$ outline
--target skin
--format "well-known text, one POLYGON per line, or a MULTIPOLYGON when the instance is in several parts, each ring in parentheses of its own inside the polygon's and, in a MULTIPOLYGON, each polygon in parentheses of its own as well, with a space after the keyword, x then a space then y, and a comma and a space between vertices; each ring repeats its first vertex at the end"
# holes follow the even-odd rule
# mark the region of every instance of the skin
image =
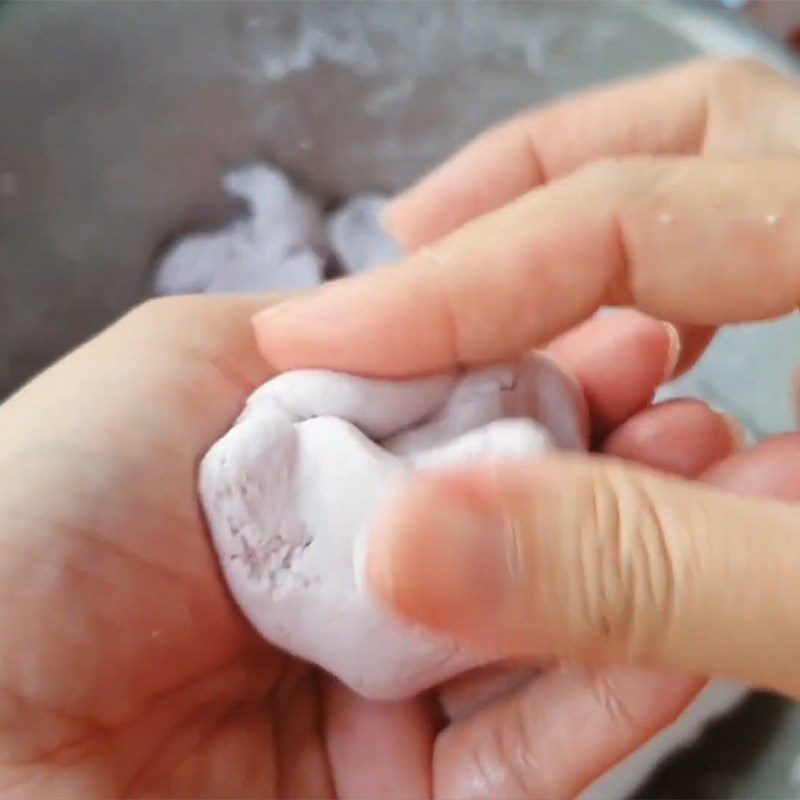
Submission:
MULTIPOLYGON (((195 487, 197 465, 204 452, 231 424, 251 390, 275 373, 258 351, 249 322, 252 313, 275 301, 257 297, 218 296, 160 300, 142 307, 38 377, 0 407, 0 594, 5 612, 0 623, 0 797, 426 797, 474 780, 476 750, 466 734, 492 737, 494 724, 510 724, 515 714, 530 741, 506 743, 516 751, 527 745, 533 765, 563 740, 539 728, 554 713, 581 731, 580 745, 524 781, 533 794, 561 793, 562 783, 595 774, 675 717, 702 683, 696 679, 638 672, 574 672, 523 685, 519 706, 507 707, 487 675, 461 679, 419 700, 393 704, 370 703, 261 641, 244 621, 225 590, 202 518, 195 487), (596 737, 607 738, 610 725, 614 744, 597 757, 596 737)), ((732 453, 737 443, 730 422, 696 401, 649 408, 651 395, 675 362, 670 329, 633 311, 616 318, 593 320, 555 342, 550 351, 575 374, 589 397, 597 437, 613 430, 606 449, 693 476, 732 453), (648 444, 654 431, 668 444, 656 450, 648 444)), ((512 763, 512 754, 497 750, 496 757, 512 763)))
MULTIPOLYGON (((340 282, 310 297, 259 314, 254 321, 261 350, 277 367, 324 366, 371 374, 417 374, 510 357, 561 335, 605 305, 632 306, 675 325, 683 345, 678 372, 693 364, 720 325, 771 318, 793 311, 800 301, 798 203, 800 199, 800 94, 796 85, 760 65, 736 61, 699 63, 519 116, 482 136, 394 203, 386 217, 393 234, 412 252, 408 259, 384 271, 340 282)), ((800 436, 788 435, 677 478, 665 476, 652 446, 644 469, 605 455, 554 458, 489 470, 474 468, 421 478, 401 492, 376 526, 368 559, 368 580, 379 598, 407 617, 515 659, 562 660, 588 668, 617 666, 730 676, 800 698, 796 661, 800 638, 794 591, 800 566, 797 462, 800 436)), ((544 735, 541 680, 499 707, 471 719, 448 734, 448 747, 473 754, 471 767, 435 775, 439 795, 574 796, 597 772, 625 755, 616 738, 637 713, 590 726, 597 734, 585 753, 576 745, 564 769, 554 764, 553 734, 544 735)), ((623 434, 615 430, 604 442, 613 455, 630 457, 633 442, 669 443, 640 419, 623 434)), ((547 674, 551 701, 576 678, 547 674)), ((566 723, 564 743, 588 741, 566 723)), ((552 713, 568 702, 561 695, 552 713)))

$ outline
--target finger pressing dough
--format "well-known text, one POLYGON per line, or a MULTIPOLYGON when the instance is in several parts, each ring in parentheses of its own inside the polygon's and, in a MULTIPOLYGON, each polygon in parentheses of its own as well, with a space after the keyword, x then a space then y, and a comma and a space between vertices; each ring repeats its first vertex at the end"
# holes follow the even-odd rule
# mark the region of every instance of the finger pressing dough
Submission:
POLYGON ((581 389, 547 357, 535 354, 518 363, 471 371, 455 376, 440 376, 404 381, 373 380, 327 371, 304 370, 285 373, 264 384, 251 396, 235 425, 206 455, 200 469, 200 494, 221 566, 233 596, 250 622, 270 643, 328 670, 361 695, 373 699, 407 698, 488 660, 486 654, 466 652, 448 638, 414 627, 377 603, 360 581, 363 541, 378 508, 411 472, 461 464, 536 457, 554 448, 583 449, 587 439, 587 415, 581 389))

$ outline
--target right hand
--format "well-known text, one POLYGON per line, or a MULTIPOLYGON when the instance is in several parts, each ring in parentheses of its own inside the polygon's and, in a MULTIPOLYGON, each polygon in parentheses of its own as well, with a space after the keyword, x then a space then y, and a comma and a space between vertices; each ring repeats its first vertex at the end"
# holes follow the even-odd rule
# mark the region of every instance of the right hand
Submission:
MULTIPOLYGON (((633 305, 682 329, 684 370, 698 357, 719 325, 774 317, 794 310, 800 300, 800 94, 794 84, 759 65, 724 62, 696 64, 637 83, 596 93, 517 119, 487 134, 397 201, 389 212, 390 227, 414 255, 394 268, 346 280, 255 318, 263 352, 279 367, 318 366, 378 375, 409 375, 509 358, 552 339, 605 305, 633 305)), ((599 456, 550 458, 545 462, 421 478, 399 497, 376 532, 370 558, 371 585, 388 604, 418 623, 441 629, 510 657, 563 658, 586 665, 621 664, 733 677, 800 697, 800 620, 794 591, 800 575, 800 508, 785 501, 800 500, 800 437, 789 434, 727 459, 701 476, 707 485, 668 477, 599 456), (493 552, 499 568, 488 581, 493 552), (509 572, 506 552, 518 556, 509 572)), ((487 795, 508 790, 502 780, 542 758, 536 746, 519 749, 517 767, 498 768, 499 782, 487 795)), ((573 794, 590 772, 566 776, 555 794, 573 794)))

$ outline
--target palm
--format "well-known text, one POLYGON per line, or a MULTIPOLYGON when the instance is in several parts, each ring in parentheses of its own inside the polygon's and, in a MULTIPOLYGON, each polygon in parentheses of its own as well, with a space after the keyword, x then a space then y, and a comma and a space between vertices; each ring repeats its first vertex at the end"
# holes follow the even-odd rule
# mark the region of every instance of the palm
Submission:
MULTIPOLYGON (((140 312, 69 357, 0 408, 0 521, 0 602, 0 794, 11 796, 294 797, 425 797, 435 789, 444 796, 564 796, 572 794, 670 720, 688 700, 697 685, 693 680, 627 675, 614 692, 637 707, 647 697, 661 698, 646 708, 646 725, 632 725, 610 712, 626 700, 609 702, 593 675, 548 673, 504 702, 496 702, 440 732, 426 700, 381 705, 360 700, 337 682, 265 645, 243 621, 221 582, 196 496, 198 459, 232 422, 252 388, 270 376, 255 347, 247 316, 263 304, 258 298, 185 298, 140 312)), ((470 681, 439 693, 450 714, 476 705, 470 681)), ((613 357, 639 371, 644 395, 653 390, 642 360, 613 357)))
POLYGON ((0 685, 6 717, 15 721, 0 732, 8 758, 1 787, 9 794, 107 796, 333 796, 337 782, 348 781, 348 729, 361 737, 364 728, 340 723, 364 705, 338 687, 322 688, 319 673, 264 645, 241 619, 221 581, 196 499, 194 481, 198 458, 244 402, 247 378, 228 367, 228 357, 251 368, 254 384, 267 372, 258 359, 239 359, 241 309, 233 319, 223 315, 218 329, 206 331, 208 350, 187 359, 182 337, 162 341, 156 361, 151 354, 110 371, 96 368, 101 341, 72 356, 73 369, 86 359, 86 382, 78 381, 82 393, 112 401, 85 411, 62 392, 53 395, 40 380, 3 411, 0 428, 19 448, 11 478, 0 491, 18 512, 3 538, 4 606, 17 610, 0 628, 0 685), (45 442, 31 414, 54 414, 59 434, 45 442), (140 371, 159 371, 160 380, 143 380, 140 371), (137 425, 142 407, 150 409, 146 427, 137 425), (70 434, 76 428, 84 434, 77 445, 70 434), (323 695, 330 711, 324 728, 323 695))

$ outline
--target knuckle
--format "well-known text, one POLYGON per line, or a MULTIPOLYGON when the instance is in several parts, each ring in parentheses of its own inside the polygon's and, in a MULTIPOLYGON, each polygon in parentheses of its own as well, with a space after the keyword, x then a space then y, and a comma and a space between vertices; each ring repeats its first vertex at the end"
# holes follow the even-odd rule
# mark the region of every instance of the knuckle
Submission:
POLYGON ((466 739, 458 733, 458 728, 450 727, 437 737, 434 747, 433 764, 444 768, 434 770, 438 784, 435 795, 442 794, 441 789, 446 787, 445 796, 461 796, 464 780, 470 788, 470 797, 491 797, 497 795, 498 786, 507 782, 503 748, 498 724, 496 720, 490 719, 487 724, 477 727, 473 735, 468 735, 466 739), (455 760, 459 764, 457 774, 451 777, 449 767, 455 760), (455 793, 451 785, 454 777, 459 790, 455 793))
POLYGON ((776 77, 778 73, 770 66, 756 59, 748 58, 717 58, 707 60, 704 65, 708 83, 711 87, 727 92, 740 90, 744 85, 766 81, 776 77))
POLYGON ((728 59, 707 62, 699 78, 705 94, 706 116, 703 151, 721 154, 739 154, 743 152, 796 152, 797 144, 798 91, 794 82, 767 64, 752 59, 728 59))
POLYGON ((646 729, 646 723, 634 709, 625 692, 621 690, 611 672, 603 670, 590 675, 590 689, 594 700, 617 729, 624 728, 631 730, 642 731, 646 729))
POLYGON ((505 720, 505 727, 499 738, 502 756, 508 767, 508 783, 516 789, 520 797, 557 797, 558 793, 546 764, 540 757, 538 744, 539 728, 531 717, 536 710, 526 703, 516 703, 509 707, 505 720))
POLYGON ((574 179, 578 184, 582 195, 594 195, 606 205, 614 209, 616 217, 624 217, 632 206, 639 206, 642 197, 653 198, 669 182, 670 177, 685 166, 686 160, 678 157, 656 159, 648 155, 636 155, 619 158, 603 159, 584 166, 575 173, 574 179))
POLYGON ((589 473, 578 503, 571 547, 573 557, 565 566, 568 576, 569 595, 565 606, 570 616, 566 623, 573 634, 568 638, 583 658, 604 660, 610 656, 635 661, 654 652, 669 626, 673 610, 676 578, 669 527, 645 479, 619 466, 606 464, 589 473))
POLYGON ((466 772, 470 777, 469 784, 476 791, 474 796, 489 797, 556 797, 561 795, 554 780, 552 765, 538 756, 541 751, 539 739, 541 730, 537 724, 531 724, 531 717, 537 709, 527 703, 512 703, 480 727, 480 734, 474 738, 466 752, 466 772))
POLYGON ((580 167, 575 173, 576 178, 586 184, 603 188, 613 186, 624 185, 651 168, 652 157, 644 155, 634 156, 612 157, 602 158, 580 167))
POLYGON ((497 792, 500 787, 505 791, 510 791, 516 794, 523 788, 519 782, 514 763, 514 753, 508 750, 508 742, 506 730, 502 724, 496 724, 489 727, 484 738, 473 747, 470 754, 473 767, 473 773, 479 785, 486 788, 488 797, 497 792))

